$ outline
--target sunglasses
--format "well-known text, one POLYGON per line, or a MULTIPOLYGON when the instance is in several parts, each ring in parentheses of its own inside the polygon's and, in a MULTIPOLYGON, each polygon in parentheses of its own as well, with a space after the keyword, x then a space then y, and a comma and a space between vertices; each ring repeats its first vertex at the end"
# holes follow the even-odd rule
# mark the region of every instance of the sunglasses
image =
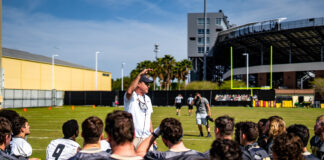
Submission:
POLYGON ((151 85, 150 84, 146 82, 142 82, 147 86, 151 85))

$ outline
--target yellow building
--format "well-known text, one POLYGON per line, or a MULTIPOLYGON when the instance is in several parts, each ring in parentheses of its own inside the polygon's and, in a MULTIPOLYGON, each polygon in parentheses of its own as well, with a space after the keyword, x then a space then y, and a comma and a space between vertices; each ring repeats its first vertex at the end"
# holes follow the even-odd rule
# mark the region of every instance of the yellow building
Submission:
MULTIPOLYGON (((4 72, 4 89, 24 89, 47 90, 51 90, 53 85, 52 76, 52 58, 40 55, 32 54, 27 52, 16 50, 4 48, 2 50, 2 65, 4 72)), ((56 90, 69 91, 111 91, 111 72, 99 71, 97 73, 97 90, 96 87, 96 74, 95 70, 90 68, 60 60, 55 58, 54 73, 54 87, 56 90)))

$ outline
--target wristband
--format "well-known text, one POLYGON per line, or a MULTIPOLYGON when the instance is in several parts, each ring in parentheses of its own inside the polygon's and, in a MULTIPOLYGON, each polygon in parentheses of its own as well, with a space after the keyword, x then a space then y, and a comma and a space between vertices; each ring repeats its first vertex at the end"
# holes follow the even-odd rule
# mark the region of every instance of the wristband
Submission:
POLYGON ((153 132, 153 134, 152 132, 153 137, 158 138, 160 135, 160 128, 158 126, 153 132))

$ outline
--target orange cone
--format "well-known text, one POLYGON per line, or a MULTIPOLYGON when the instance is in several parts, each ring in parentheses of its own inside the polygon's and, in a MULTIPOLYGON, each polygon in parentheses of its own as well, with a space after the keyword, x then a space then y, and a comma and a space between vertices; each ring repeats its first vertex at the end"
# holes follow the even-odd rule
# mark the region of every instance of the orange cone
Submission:
POLYGON ((24 112, 27 112, 27 108, 24 108, 24 112))
POLYGON ((95 105, 93 105, 93 108, 95 108, 95 105))
POLYGON ((73 111, 75 107, 73 106, 75 105, 72 105, 72 109, 73 111))

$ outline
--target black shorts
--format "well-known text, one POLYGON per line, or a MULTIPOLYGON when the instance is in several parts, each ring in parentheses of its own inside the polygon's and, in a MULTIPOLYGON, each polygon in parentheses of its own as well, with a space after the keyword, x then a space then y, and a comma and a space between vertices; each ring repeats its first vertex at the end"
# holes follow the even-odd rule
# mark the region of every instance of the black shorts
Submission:
POLYGON ((176 103, 176 109, 181 109, 182 105, 181 103, 176 103))
POLYGON ((193 105, 188 105, 188 109, 191 110, 193 109, 193 105))

